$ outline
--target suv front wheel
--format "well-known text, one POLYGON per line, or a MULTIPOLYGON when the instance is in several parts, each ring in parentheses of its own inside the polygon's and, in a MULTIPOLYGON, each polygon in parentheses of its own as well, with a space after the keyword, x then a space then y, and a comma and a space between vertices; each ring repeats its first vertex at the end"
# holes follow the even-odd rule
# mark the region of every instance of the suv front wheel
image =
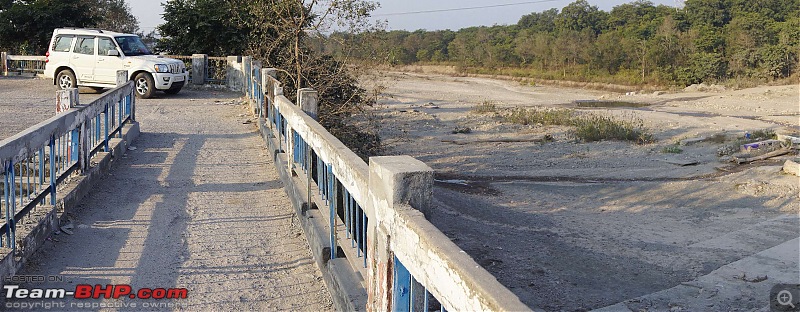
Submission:
POLYGON ((76 79, 74 73, 68 69, 64 69, 59 72, 56 79, 56 83, 58 88, 62 90, 72 88, 76 88, 76 79))
POLYGON ((146 99, 151 97, 155 92, 155 88, 154 81, 151 75, 148 73, 143 72, 138 74, 134 79, 134 85, 137 97, 146 99))

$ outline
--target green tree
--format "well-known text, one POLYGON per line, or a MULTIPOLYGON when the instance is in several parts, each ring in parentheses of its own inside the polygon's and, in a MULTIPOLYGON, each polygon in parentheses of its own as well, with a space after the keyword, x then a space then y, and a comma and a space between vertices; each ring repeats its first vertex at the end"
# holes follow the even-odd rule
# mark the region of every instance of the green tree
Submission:
POLYGON ((139 31, 139 24, 137 19, 130 11, 130 7, 126 4, 124 0, 96 0, 96 3, 92 4, 91 9, 91 13, 97 22, 94 26, 101 29, 125 33, 135 33, 139 31))
POLYGON ((235 55, 241 55, 247 50, 252 29, 248 26, 251 24, 249 16, 245 14, 243 10, 235 9, 233 0, 170 0, 163 4, 164 10, 163 16, 165 23, 158 26, 158 31, 163 36, 159 44, 159 49, 174 54, 183 54, 202 53, 216 56, 235 55))
POLYGON ((41 55, 45 53, 54 29, 62 27, 89 27, 95 25, 97 18, 90 13, 90 3, 81 1, 28 0, 4 1, 0 10, 0 50, 23 54, 37 54, 41 55))
POLYGON ((562 9, 555 20, 555 25, 558 30, 563 31, 581 31, 585 29, 589 29, 596 35, 605 29, 606 22, 608 15, 606 12, 599 10, 597 6, 592 6, 585 0, 577 0, 562 9))
POLYGON ((728 0, 686 0, 683 10, 687 18, 692 25, 707 25, 715 27, 721 27, 728 23, 731 18, 730 9, 726 2, 728 0))
POLYGON ((559 13, 558 9, 553 8, 542 12, 541 13, 535 12, 522 16, 516 25, 521 29, 526 29, 533 32, 551 32, 555 30, 555 21, 559 13))

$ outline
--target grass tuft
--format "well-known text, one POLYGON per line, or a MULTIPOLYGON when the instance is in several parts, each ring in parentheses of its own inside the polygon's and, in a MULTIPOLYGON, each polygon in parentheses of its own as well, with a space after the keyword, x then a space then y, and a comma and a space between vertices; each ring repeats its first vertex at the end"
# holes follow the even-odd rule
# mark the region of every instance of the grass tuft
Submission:
POLYGON ((590 142, 604 140, 615 140, 630 141, 639 144, 645 144, 655 142, 653 135, 644 126, 643 120, 632 116, 625 119, 619 119, 609 116, 593 114, 587 114, 574 119, 574 123, 576 127, 575 132, 576 137, 586 142, 590 142))
POLYGON ((669 146, 665 146, 662 150, 662 153, 666 153, 679 154, 683 152, 683 150, 677 145, 667 145, 669 146))
POLYGON ((654 137, 644 126, 643 120, 632 116, 627 118, 621 119, 609 116, 594 114, 577 114, 573 109, 555 108, 514 108, 504 116, 507 121, 514 123, 525 125, 537 124, 542 125, 558 125, 575 127, 573 134, 579 139, 585 142, 590 142, 604 140, 617 140, 630 141, 639 144, 644 144, 654 142, 654 137))
POLYGON ((497 111, 497 107, 495 103, 491 101, 484 101, 484 102, 475 106, 471 111, 474 113, 492 113, 497 111))
POLYGON ((510 122, 525 125, 534 125, 538 124, 545 125, 573 125, 573 121, 575 114, 574 110, 557 108, 532 108, 528 109, 520 108, 514 108, 504 117, 510 122))

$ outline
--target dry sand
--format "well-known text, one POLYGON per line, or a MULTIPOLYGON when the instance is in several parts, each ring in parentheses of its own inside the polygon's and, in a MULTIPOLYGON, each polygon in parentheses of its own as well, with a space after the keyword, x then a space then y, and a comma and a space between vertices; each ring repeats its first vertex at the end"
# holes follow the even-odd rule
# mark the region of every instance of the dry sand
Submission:
MULTIPOLYGON (((680 154, 663 153, 663 148, 685 139, 724 133, 730 141, 750 130, 771 129, 784 133, 800 129, 799 86, 774 86, 732 91, 691 91, 629 95, 591 90, 527 85, 496 79, 391 72, 371 79, 386 87, 378 109, 387 154, 415 156, 436 169, 437 181, 434 193, 436 209, 432 222, 529 305, 551 311, 570 311, 599 308, 674 287, 707 275, 722 267, 800 236, 798 221, 798 177, 780 173, 780 166, 786 157, 739 166, 724 161, 716 153, 723 143, 705 142, 683 147, 680 154), (584 143, 575 141, 567 127, 509 124, 494 113, 476 114, 469 111, 483 101, 491 101, 502 111, 515 107, 566 107, 624 118, 641 118, 657 139, 656 143, 643 145, 614 141, 584 143), (618 100, 649 104, 638 108, 576 108, 576 100, 618 100), (546 143, 526 142, 549 134, 556 140, 546 143), (455 127, 471 127, 471 134, 451 134, 455 127), (697 162, 691 166, 678 166, 673 162, 697 162)), ((727 302, 722 296, 701 306, 709 310, 758 309, 766 307, 769 287, 778 282, 800 282, 796 257, 789 257, 788 269, 757 285, 758 291, 737 301, 727 302)), ((632 300, 624 304, 631 309, 667 309, 697 306, 678 297, 648 301, 632 300)))

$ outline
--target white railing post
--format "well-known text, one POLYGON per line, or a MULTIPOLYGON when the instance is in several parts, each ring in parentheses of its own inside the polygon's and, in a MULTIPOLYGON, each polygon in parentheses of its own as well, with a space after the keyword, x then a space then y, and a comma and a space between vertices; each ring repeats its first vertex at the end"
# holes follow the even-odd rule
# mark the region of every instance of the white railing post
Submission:
POLYGON ((318 120, 318 99, 319 97, 318 92, 310 88, 302 88, 297 91, 297 105, 307 114, 315 120, 318 120))
POLYGON ((208 54, 192 54, 192 68, 191 66, 192 73, 192 83, 196 85, 204 85, 207 75, 208 54))
POLYGON ((71 88, 67 89, 56 91, 56 114, 60 113, 65 112, 74 107, 78 105, 79 99, 79 94, 77 88, 71 88))
MULTIPOLYGON (((261 83, 262 103, 260 103, 263 117, 269 123, 270 110, 271 105, 270 104, 271 99, 270 96, 272 93, 270 89, 271 85, 270 80, 277 77, 277 69, 273 68, 261 68, 261 83)), ((267 125, 270 127, 272 125, 267 125)))
POLYGON ((226 80, 226 84, 229 89, 233 91, 241 91, 242 86, 244 77, 242 67, 242 56, 227 56, 226 80))
POLYGON ((126 70, 117 70, 116 75, 116 86, 120 86, 125 84, 128 80, 128 71, 126 70))
POLYGON ((7 59, 8 53, 6 52, 0 52, 0 74, 4 75, 2 76, 8 76, 7 59))
POLYGON ((242 88, 247 98, 251 99, 252 68, 252 56, 243 56, 241 65, 243 76, 242 88))
POLYGON ((369 191, 373 214, 369 216, 370 220, 367 232, 368 254, 368 311, 387 311, 391 307, 392 297, 392 279, 394 255, 391 248, 392 230, 395 219, 392 215, 394 209, 402 205, 409 205, 421 211, 426 215, 430 214, 433 185, 433 170, 424 163, 409 156, 370 157, 369 168, 369 191))

